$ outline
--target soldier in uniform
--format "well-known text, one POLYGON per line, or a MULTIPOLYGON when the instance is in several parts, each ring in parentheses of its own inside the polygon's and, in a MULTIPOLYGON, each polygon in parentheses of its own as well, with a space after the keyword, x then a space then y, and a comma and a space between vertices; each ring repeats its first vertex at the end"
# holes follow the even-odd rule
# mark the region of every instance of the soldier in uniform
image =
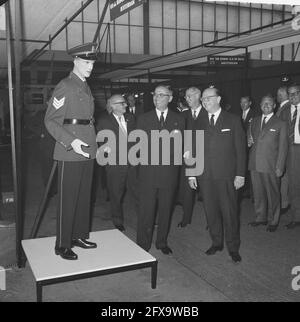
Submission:
POLYGON ((74 58, 74 67, 69 76, 64 79, 57 85, 49 102, 45 118, 45 124, 47 129, 56 141, 53 159, 58 161, 58 202, 57 233, 55 249, 55 254, 60 256, 65 259, 74 260, 78 258, 76 253, 71 250, 75 246, 83 248, 96 248, 97 244, 89 241, 90 217, 90 209, 91 189, 94 165, 94 161, 97 147, 95 130, 93 122, 94 104, 94 100, 89 87, 85 79, 90 76, 95 61, 97 57, 97 43, 89 43, 70 49, 68 53, 74 58))

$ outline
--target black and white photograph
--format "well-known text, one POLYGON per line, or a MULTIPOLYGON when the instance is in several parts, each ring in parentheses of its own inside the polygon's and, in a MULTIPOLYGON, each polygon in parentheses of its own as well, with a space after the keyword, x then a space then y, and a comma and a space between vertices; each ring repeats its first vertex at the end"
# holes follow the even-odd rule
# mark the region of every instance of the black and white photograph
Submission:
MULTIPOLYGON (((203 302, 300 302, 300 0, 34 0, 0 0, 0 302, 64 302, 97 303, 84 315, 85 319, 201 318, 203 302)), ((63 313, 70 318, 79 313, 70 307, 63 313)))

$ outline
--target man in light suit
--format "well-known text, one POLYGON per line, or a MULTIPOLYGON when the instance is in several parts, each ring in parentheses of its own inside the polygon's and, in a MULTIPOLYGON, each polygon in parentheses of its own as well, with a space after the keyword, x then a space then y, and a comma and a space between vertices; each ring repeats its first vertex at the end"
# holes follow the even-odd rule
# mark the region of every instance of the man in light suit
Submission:
POLYGON ((249 224, 254 227, 268 224, 267 231, 274 232, 278 226, 280 215, 280 178, 283 174, 285 169, 285 165, 288 147, 287 128, 286 123, 275 116, 274 111, 276 105, 274 99, 271 95, 267 95, 262 98, 261 103, 262 116, 254 118, 251 123, 251 127, 248 132, 248 145, 251 146, 249 161, 249 168, 251 175, 254 198, 254 205, 256 217, 254 222, 249 224))
POLYGON ((170 165, 163 164, 162 159, 162 144, 158 143, 160 159, 157 165, 151 163, 151 148, 156 148, 151 143, 151 132, 155 130, 160 132, 164 130, 168 134, 172 132, 176 135, 180 135, 184 130, 184 119, 178 114, 172 111, 168 108, 168 104, 172 101, 172 90, 167 86, 157 86, 153 94, 153 101, 155 109, 143 114, 138 118, 137 125, 137 129, 143 130, 147 134, 148 140, 148 165, 140 165, 138 170, 139 172, 139 210, 137 230, 137 244, 147 251, 149 250, 151 246, 156 210, 156 205, 158 202, 158 216, 157 227, 156 248, 161 250, 165 254, 171 254, 172 250, 168 245, 167 240, 173 207, 175 193, 177 185, 180 166, 175 164, 174 160, 175 150, 179 147, 171 142, 169 151, 164 150, 170 158, 170 165))
POLYGON ((237 199, 237 190, 243 186, 245 181, 246 157, 246 141, 242 126, 239 117, 222 110, 220 104, 221 98, 219 92, 216 88, 208 88, 203 92, 202 99, 202 103, 208 114, 204 128, 204 171, 198 178, 190 177, 189 182, 191 188, 196 189, 198 185, 197 179, 198 179, 203 198, 204 207, 210 234, 212 241, 212 245, 206 252, 207 255, 213 255, 218 251, 223 249, 223 238, 225 233, 225 239, 229 254, 234 262, 241 262, 241 257, 239 253, 240 241, 237 199))
POLYGON ((292 215, 292 219, 290 223, 286 225, 286 229, 293 229, 300 226, 300 158, 300 124, 299 120, 300 116, 300 84, 293 84, 288 87, 289 100, 291 104, 291 106, 287 108, 280 114, 280 118, 281 118, 287 122, 288 126, 289 145, 287 163, 287 169, 289 185, 289 197, 291 208, 292 215))
MULTIPOLYGON (((111 113, 105 114, 98 120, 97 129, 99 130, 110 130, 115 134, 116 142, 116 164, 107 164, 105 167, 107 178, 107 184, 110 200, 110 204, 112 220, 116 228, 121 231, 125 231, 124 222, 124 217, 122 207, 122 201, 127 187, 131 195, 132 199, 135 203, 136 208, 137 207, 136 182, 135 168, 128 164, 124 165, 119 164, 119 144, 120 136, 124 136, 124 139, 127 140, 127 135, 129 135, 131 131, 135 129, 135 120, 133 115, 126 113, 126 108, 127 104, 123 96, 118 94, 115 94, 110 97, 107 102, 107 109, 111 113)), ((111 152, 112 147, 107 145, 105 148, 108 154, 111 152)), ((131 145, 129 143, 127 152, 131 145)))
MULTIPOLYGON (((278 107, 276 111, 276 116, 280 118, 282 113, 287 109, 289 109, 291 104, 290 105, 288 94, 287 86, 283 86, 277 89, 277 99, 278 107)), ((286 170, 281 178, 281 184, 280 188, 281 196, 281 214, 282 214, 286 213, 289 209, 289 204, 290 204, 289 200, 288 191, 288 175, 286 170)))

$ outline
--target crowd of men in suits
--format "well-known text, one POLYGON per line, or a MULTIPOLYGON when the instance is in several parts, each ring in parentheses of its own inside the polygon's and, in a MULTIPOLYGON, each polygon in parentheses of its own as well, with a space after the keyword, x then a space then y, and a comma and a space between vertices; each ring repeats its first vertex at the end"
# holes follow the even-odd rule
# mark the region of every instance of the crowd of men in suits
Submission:
POLYGON ((128 163, 109 163, 105 165, 112 220, 116 228, 125 231, 122 199, 127 188, 131 193, 137 213, 137 244, 147 251, 151 248, 154 227, 157 222, 156 247, 164 254, 171 254, 172 250, 168 243, 168 235, 175 203, 177 187, 183 208, 183 217, 178 226, 183 228, 190 224, 197 190, 201 193, 208 228, 212 243, 205 254, 213 255, 224 248, 224 240, 233 262, 241 262, 241 257, 239 253, 240 239, 238 204, 238 192, 246 184, 254 198, 255 220, 249 224, 253 227, 267 224, 267 231, 274 232, 278 228, 281 210, 291 208, 292 220, 286 227, 290 229, 300 226, 300 136, 299 132, 300 104, 300 84, 278 88, 277 100, 279 104, 277 110, 275 99, 267 93, 260 101, 261 115, 256 116, 251 109, 251 98, 247 96, 241 98, 242 118, 221 108, 221 96, 217 88, 209 87, 202 92, 196 87, 189 87, 185 93, 186 107, 183 103, 177 113, 168 107, 174 97, 171 87, 159 84, 152 93, 154 109, 144 113, 136 105, 132 94, 126 98, 119 94, 112 95, 107 102, 107 113, 99 118, 95 129, 93 117, 94 113, 94 101, 86 80, 91 74, 97 55, 97 43, 88 43, 70 49, 69 53, 74 59, 73 71, 57 85, 49 101, 45 117, 45 126, 55 141, 53 157, 58 163, 58 208, 55 253, 68 260, 75 260, 79 257, 71 248, 78 247, 88 249, 97 247, 96 243, 89 241, 90 221, 89 215, 94 162, 102 145, 106 155, 124 153, 124 147, 119 142, 127 142, 125 154, 129 154, 131 143, 126 141, 132 131, 139 129, 148 140, 146 154, 150 156, 153 150, 158 149, 158 160, 154 163, 142 163, 135 165, 128 163), (161 140, 154 144, 151 138, 153 132, 173 134, 184 133, 185 129, 191 131, 193 142, 189 150, 184 149, 181 164, 174 160, 178 146, 174 143, 166 150, 161 140), (194 156, 197 151, 196 131, 204 131, 204 142, 203 151, 204 164, 202 173, 187 176, 184 170, 189 167, 187 160, 194 156), (98 140, 99 132, 109 130, 118 142, 113 147, 106 141, 98 140), (169 163, 165 165, 162 151, 168 156, 169 163))
MULTIPOLYGON (((175 130, 204 130, 204 171, 199 177, 186 177, 184 157, 182 166, 171 165, 140 165, 136 167, 115 165, 107 165, 109 195, 111 196, 111 207, 112 219, 116 227, 121 230, 125 230, 121 201, 126 185, 123 178, 127 178, 127 185, 134 198, 138 217, 137 232, 137 243, 148 252, 151 246, 153 231, 156 221, 157 229, 156 247, 166 254, 172 253, 167 238, 176 199, 176 188, 178 187, 178 197, 183 209, 183 216, 177 227, 185 228, 191 221, 197 190, 201 194, 212 244, 205 254, 212 255, 223 249, 225 241, 229 254, 234 262, 242 261, 239 252, 240 241, 238 205, 238 195, 245 192, 252 197, 254 202, 255 218, 249 225, 255 227, 266 224, 268 232, 275 232, 279 224, 280 215, 291 208, 293 219, 286 227, 290 229, 300 226, 299 209, 299 177, 297 166, 299 130, 299 117, 294 106, 300 103, 300 87, 296 84, 289 87, 283 86, 278 89, 277 100, 270 94, 263 96, 260 103, 260 113, 256 113, 251 107, 252 103, 250 96, 243 96, 240 101, 241 117, 228 112, 221 108, 221 95, 215 87, 205 89, 202 94, 199 88, 191 87, 186 90, 184 99, 187 104, 181 104, 175 112, 168 107, 173 95, 172 90, 167 86, 157 85, 153 94, 153 101, 155 109, 137 116, 127 107, 133 104, 126 101, 122 95, 113 95, 108 101, 108 115, 99 122, 98 130, 114 128, 116 134, 120 128, 126 127, 126 134, 135 129, 141 129, 150 137, 152 130, 166 130, 170 133, 175 130), (111 167, 116 174, 115 178, 110 175, 111 167), (122 172, 119 167, 127 167, 122 172), (154 220, 157 212, 158 219, 154 220), (239 192, 240 187, 245 190, 239 192)), ((170 149, 170 160, 174 157, 170 149)), ((196 151, 184 151, 193 153, 196 151)))

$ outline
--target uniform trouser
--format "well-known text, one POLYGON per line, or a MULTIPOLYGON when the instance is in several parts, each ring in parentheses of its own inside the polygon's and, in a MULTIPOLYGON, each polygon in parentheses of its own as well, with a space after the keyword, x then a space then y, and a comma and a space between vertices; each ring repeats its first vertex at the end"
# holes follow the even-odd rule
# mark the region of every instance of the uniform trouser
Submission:
POLYGON ((156 248, 162 248, 167 246, 167 239, 169 231, 174 199, 175 191, 174 187, 161 188, 157 188, 144 186, 140 187, 139 200, 139 211, 137 227, 137 244, 147 251, 151 248, 154 224, 156 213, 156 205, 158 201, 157 238, 156 236, 156 248))
POLYGON ((287 164, 287 168, 289 184, 289 196, 291 208, 292 216, 292 221, 300 222, 300 145, 290 145, 289 148, 288 159, 287 164))
POLYGON ((56 246, 70 248, 72 243, 72 239, 89 239, 90 223, 90 214, 91 188, 94 165, 94 160, 88 160, 86 161, 58 161, 58 205, 57 228, 57 233, 56 246))
POLYGON ((231 252, 236 252, 239 250, 240 242, 239 223, 237 205, 237 192, 234 187, 233 183, 234 179, 230 180, 215 180, 211 178, 200 179, 200 189, 202 193, 204 207, 210 234, 212 241, 212 246, 219 247, 223 246, 224 232, 225 234, 225 239, 228 251, 231 252))
POLYGON ((279 220, 280 216, 280 180, 275 174, 269 173, 263 173, 255 171, 251 171, 251 176, 253 189, 254 203, 254 207, 256 215, 256 222, 263 222, 268 221, 272 225, 278 225, 279 220))
POLYGON ((124 218, 122 206, 122 201, 127 188, 134 203, 137 211, 136 179, 135 172, 135 168, 129 166, 123 165, 116 165, 114 166, 107 166, 106 168, 107 176, 108 190, 110 198, 110 204, 112 220, 115 225, 124 225, 124 218))

